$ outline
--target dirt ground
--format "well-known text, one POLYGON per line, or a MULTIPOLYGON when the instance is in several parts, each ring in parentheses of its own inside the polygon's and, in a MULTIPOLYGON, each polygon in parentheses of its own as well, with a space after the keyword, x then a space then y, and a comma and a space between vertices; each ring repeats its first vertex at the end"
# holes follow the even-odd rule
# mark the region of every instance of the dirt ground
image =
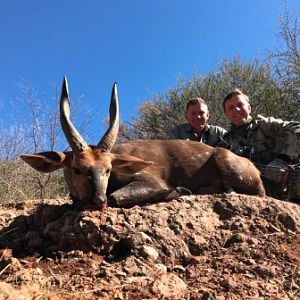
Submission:
POLYGON ((222 194, 211 196, 186 196, 164 203, 126 209, 108 208, 105 212, 75 210, 67 200, 45 201, 29 201, 1 206, 0 220, 0 299, 113 299, 117 300, 134 299, 201 299, 205 300, 246 299, 300 299, 300 205, 268 198, 242 195, 229 195, 222 194))

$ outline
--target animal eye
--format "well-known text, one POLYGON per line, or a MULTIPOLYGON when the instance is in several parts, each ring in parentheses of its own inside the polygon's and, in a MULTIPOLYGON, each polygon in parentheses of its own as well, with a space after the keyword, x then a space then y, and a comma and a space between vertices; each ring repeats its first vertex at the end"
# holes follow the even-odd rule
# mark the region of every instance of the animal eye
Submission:
POLYGON ((85 175, 86 175, 88 179, 92 179, 93 178, 93 174, 92 170, 88 170, 85 175))
POLYGON ((106 172, 107 176, 109 173, 110 175, 111 169, 107 169, 106 172))
POLYGON ((83 174, 81 170, 77 168, 73 168, 75 167, 72 168, 74 173, 78 175, 82 175, 83 174))

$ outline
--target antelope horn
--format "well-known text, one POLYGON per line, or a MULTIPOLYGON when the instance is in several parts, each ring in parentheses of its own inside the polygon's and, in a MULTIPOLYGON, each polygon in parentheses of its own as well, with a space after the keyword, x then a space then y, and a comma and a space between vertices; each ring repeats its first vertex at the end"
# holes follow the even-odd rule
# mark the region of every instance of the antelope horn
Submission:
POLYGON ((110 106, 109 112, 110 116, 110 124, 108 129, 100 141, 97 146, 97 148, 101 148, 102 150, 106 152, 110 152, 117 138, 118 133, 119 129, 119 108, 118 101, 117 86, 115 82, 112 89, 112 90, 110 106))
POLYGON ((70 102, 69 98, 68 85, 66 77, 65 76, 63 80, 62 89, 60 103, 60 119, 62 128, 66 138, 73 151, 82 151, 88 148, 89 147, 76 129, 70 119, 70 102))

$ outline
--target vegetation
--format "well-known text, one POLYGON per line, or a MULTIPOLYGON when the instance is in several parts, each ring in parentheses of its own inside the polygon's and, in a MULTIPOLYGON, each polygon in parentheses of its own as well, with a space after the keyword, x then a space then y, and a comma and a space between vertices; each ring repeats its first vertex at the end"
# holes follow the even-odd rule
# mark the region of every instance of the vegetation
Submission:
MULTIPOLYGON (((226 127, 227 123, 223 115, 222 106, 222 100, 227 93, 234 88, 238 87, 250 96, 254 113, 291 120, 299 120, 300 112, 300 29, 298 23, 298 16, 291 18, 287 13, 280 20, 280 26, 278 34, 280 45, 268 54, 263 62, 258 60, 244 61, 237 55, 231 60, 225 59, 219 63, 218 67, 207 74, 199 74, 195 73, 192 79, 181 78, 176 85, 164 93, 154 96, 139 107, 137 117, 132 117, 132 123, 126 123, 121 125, 119 138, 124 140, 139 139, 165 139, 170 129, 176 125, 184 122, 184 112, 187 101, 192 97, 199 96, 208 100, 211 114, 210 123, 226 127)), ((42 102, 42 97, 33 89, 27 86, 22 86, 23 98, 18 100, 17 106, 26 117, 19 118, 15 125, 9 128, 0 125, 0 201, 10 201, 19 199, 38 198, 64 196, 66 192, 62 173, 42 174, 29 168, 18 158, 21 153, 29 153, 53 150, 58 146, 62 149, 68 149, 61 138, 58 107, 58 91, 56 87, 54 100, 42 102), (55 102, 55 106, 48 105, 55 102)), ((83 105, 83 98, 72 100, 72 116, 76 118, 77 108, 83 105)), ((91 120, 91 114, 85 113, 85 119, 81 120, 80 132, 86 135, 84 131, 91 120)))
POLYGON ((208 101, 211 115, 210 119, 210 123, 219 125, 225 127, 227 123, 223 115, 222 104, 222 100, 227 93, 235 87, 239 87, 247 94, 251 95, 252 103, 255 112, 262 114, 272 114, 280 117, 284 117, 281 110, 283 99, 280 93, 279 86, 272 74, 271 64, 268 62, 261 64, 256 60, 252 62, 242 62, 237 55, 232 61, 225 59, 216 70, 212 71, 207 75, 201 75, 195 74, 191 80, 187 80, 181 79, 175 88, 170 89, 167 93, 155 96, 150 100, 144 103, 139 109, 139 116, 133 119, 134 122, 128 126, 127 133, 130 132, 128 136, 132 139, 138 138, 147 139, 162 139, 166 138, 169 131, 176 125, 185 122, 184 117, 185 106, 189 99, 196 96, 200 96, 208 101))
POLYGON ((0 166, 1 170, 0 177, 0 196, 1 194, 0 202, 4 202, 34 199, 55 198, 67 195, 67 193, 62 172, 58 172, 46 174, 38 172, 33 169, 20 160, 4 160, 0 161, 0 166))
POLYGON ((191 80, 180 79, 175 87, 170 89, 165 93, 154 96, 139 107, 137 117, 132 117, 132 123, 123 124, 122 134, 124 139, 165 139, 170 131, 174 126, 185 122, 184 115, 186 103, 191 97, 199 96, 209 101, 209 108, 211 115, 209 123, 226 127, 227 123, 224 117, 222 109, 222 100, 227 93, 237 87, 249 95, 254 115, 258 113, 267 116, 272 116, 289 120, 299 120, 300 112, 300 28, 298 24, 298 16, 292 18, 286 13, 280 20, 280 26, 278 34, 280 46, 266 55, 265 61, 261 62, 257 59, 252 61, 243 61, 237 54, 232 60, 224 59, 217 68, 206 75, 195 74, 191 80))
MULTIPOLYGON (((15 116, 18 121, 12 126, 8 128, 0 125, 0 202, 42 198, 53 198, 66 196, 67 191, 62 170, 46 174, 36 171, 23 162, 19 157, 23 153, 35 153, 45 151, 51 151, 57 148, 67 150, 68 147, 62 134, 59 119, 59 101, 56 87, 55 98, 50 101, 42 101, 43 97, 36 92, 33 88, 22 85, 21 89, 23 97, 17 99, 15 116)), ((77 99, 72 99, 72 116, 76 119, 80 108, 81 110, 84 106, 82 97, 77 99)), ((84 131, 92 118, 87 109, 86 112, 78 128, 81 134, 86 134, 84 131)))

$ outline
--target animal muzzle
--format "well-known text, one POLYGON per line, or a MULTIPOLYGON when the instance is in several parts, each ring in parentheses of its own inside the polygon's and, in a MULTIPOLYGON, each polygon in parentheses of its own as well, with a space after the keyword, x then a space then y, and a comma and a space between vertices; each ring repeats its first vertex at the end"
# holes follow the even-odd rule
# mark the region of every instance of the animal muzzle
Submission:
POLYGON ((107 208, 107 199, 106 195, 102 194, 98 195, 97 194, 93 197, 92 201, 95 206, 100 208, 100 210, 103 210, 107 208))
POLYGON ((96 168, 92 171, 93 175, 92 174, 94 190, 92 201, 95 206, 100 208, 100 210, 103 210, 107 208, 106 186, 105 182, 106 182, 101 175, 101 170, 100 170, 96 168))

